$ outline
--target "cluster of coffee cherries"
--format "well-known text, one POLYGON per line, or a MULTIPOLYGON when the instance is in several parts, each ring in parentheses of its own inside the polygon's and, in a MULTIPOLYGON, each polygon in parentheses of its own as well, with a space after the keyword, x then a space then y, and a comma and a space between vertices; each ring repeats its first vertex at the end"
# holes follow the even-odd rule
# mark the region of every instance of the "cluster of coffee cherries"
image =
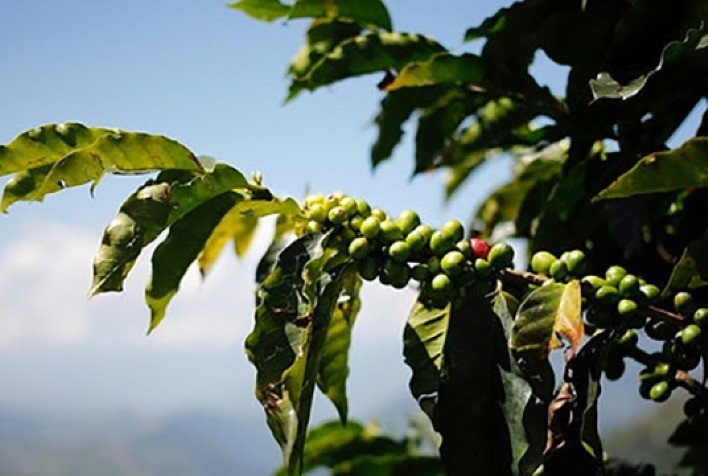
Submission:
POLYGON ((406 287, 411 279, 420 282, 422 293, 439 302, 449 301, 454 298, 460 289, 473 283, 492 283, 495 272, 513 265, 514 252, 512 247, 505 243, 490 244, 480 239, 465 239, 464 227, 459 220, 448 220, 438 230, 422 222, 414 210, 404 210, 395 219, 379 208, 372 209, 366 201, 346 196, 341 193, 335 193, 327 196, 313 195, 305 199, 305 213, 308 220, 304 231, 312 233, 335 229, 350 257, 356 261, 361 277, 369 281, 377 279, 382 283, 399 289, 406 287))
POLYGON ((662 350, 651 355, 652 360, 658 362, 654 366, 643 369, 640 374, 640 393, 643 397, 659 402, 667 400, 675 386, 675 374, 677 370, 690 371, 700 365, 701 351, 707 344, 708 308, 697 306, 692 295, 685 291, 676 292, 671 298, 662 299, 660 288, 639 277, 629 273, 622 266, 610 266, 602 276, 592 275, 583 275, 585 268, 585 255, 581 250, 565 252, 559 259, 544 250, 533 255, 531 262, 533 271, 561 282, 571 279, 581 279, 584 299, 591 304, 585 311, 585 318, 590 327, 613 330, 617 336, 608 346, 604 361, 604 372, 609 380, 619 379, 625 372, 624 357, 633 353, 639 341, 637 330, 643 329, 649 338, 663 343, 662 350), (667 314, 662 318, 649 311, 649 306, 659 306, 680 318, 672 320, 667 314))

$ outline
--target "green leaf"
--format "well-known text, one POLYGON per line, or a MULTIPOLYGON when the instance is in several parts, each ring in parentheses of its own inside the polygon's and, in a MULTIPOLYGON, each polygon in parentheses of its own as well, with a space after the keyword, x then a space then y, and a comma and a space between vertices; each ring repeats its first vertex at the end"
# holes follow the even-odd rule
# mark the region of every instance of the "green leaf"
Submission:
POLYGON ((597 77, 589 82, 595 100, 605 98, 626 100, 638 94, 645 86, 651 77, 676 60, 689 53, 708 47, 708 31, 704 24, 700 28, 688 29, 683 40, 679 41, 673 41, 666 45, 662 52, 657 66, 649 72, 634 79, 623 85, 616 80, 607 72, 598 73, 597 77))
POLYGON ((230 8, 238 10, 255 19, 270 22, 286 16, 290 11, 290 6, 284 4, 277 0, 240 0, 229 5, 230 8))
POLYGON ((391 19, 388 11, 384 3, 380 0, 297 0, 294 4, 289 14, 289 18, 301 18, 305 17, 314 18, 318 17, 335 18, 350 20, 358 22, 366 25, 376 26, 389 31, 392 29, 391 19))
POLYGON ((662 294, 664 298, 668 297, 674 293, 681 290, 698 288, 708 285, 708 231, 706 231, 686 247, 681 257, 674 267, 668 282, 662 294))
POLYGON ((418 109, 422 109, 430 106, 439 100, 448 90, 450 86, 430 86, 417 88, 405 88, 388 93, 381 101, 380 109, 374 121, 378 129, 377 138, 371 149, 371 163, 374 168, 391 157, 393 150, 401 141, 403 134, 402 126, 413 114, 418 109))
POLYGON ((301 215, 301 210, 298 204, 292 199, 280 200, 274 197, 268 200, 255 199, 239 202, 224 216, 209 238, 198 258, 199 271, 204 275, 215 262, 227 242, 232 239, 236 256, 243 257, 248 250, 257 229, 259 218, 273 214, 284 216, 301 215))
POLYGON ((414 174, 432 170, 440 165, 440 157, 445 146, 449 139, 462 123, 477 106, 476 102, 477 98, 464 90, 451 90, 437 102, 423 111, 419 118, 415 141, 416 145, 414 174))
POLYGON ((405 363, 411 368, 412 374, 409 386, 412 394, 423 410, 432 419, 443 372, 443 354, 449 323, 451 306, 449 305, 442 309, 435 308, 425 304, 419 299, 415 304, 408 317, 403 336, 403 351, 405 363))
POLYGON ((557 334, 561 335, 568 339, 574 349, 578 349, 584 334, 584 330, 581 313, 581 295, 580 284, 576 279, 566 284, 558 283, 549 283, 529 293, 519 308, 510 342, 510 348, 516 351, 521 352, 536 350, 544 357, 552 350, 562 346, 557 334))
POLYGON ((170 227, 168 236, 155 250, 152 256, 152 275, 145 292, 145 299, 151 311, 151 320, 148 333, 153 331, 164 318, 166 307, 177 292, 181 281, 188 268, 196 259, 214 230, 228 210, 244 199, 240 194, 233 192, 225 192, 205 202, 188 213, 170 227))
POLYGON ((482 232, 482 236, 491 236, 497 226, 504 223, 517 221, 520 215, 529 193, 539 185, 545 183, 561 173, 563 161, 556 158, 542 158, 530 159, 526 162, 522 162, 523 166, 515 179, 499 188, 489 195, 476 212, 475 216, 483 222, 485 226, 482 232))
MULTIPOLYGON (((508 429, 512 453, 512 463, 511 472, 515 475, 532 475, 541 463, 546 442, 547 409, 545 403, 550 400, 553 390, 553 371, 547 360, 535 358, 533 354, 525 354, 521 360, 505 344, 499 348, 501 355, 499 366, 504 395, 500 402, 508 429), (523 361, 523 369, 518 363, 523 361)), ((499 320, 505 337, 504 342, 508 342, 513 332, 514 316, 518 307, 518 301, 511 295, 499 289, 494 299, 494 311, 499 320)))
POLYGON ((441 161, 451 167, 446 182, 445 194, 449 200, 476 168, 488 159, 497 155, 502 151, 511 149, 516 146, 536 146, 545 138, 547 130, 533 127, 530 122, 537 116, 537 112, 519 102, 505 97, 489 101, 476 112, 476 121, 456 137, 452 138, 442 154, 441 161))
POLYGON ((386 91, 394 91, 402 88, 426 86, 440 84, 460 84, 468 86, 481 84, 484 80, 484 70, 480 56, 467 53, 459 56, 443 53, 434 56, 427 61, 415 61, 407 64, 390 84, 385 87, 386 91))
POLYGON ((247 355, 257 369, 256 396, 264 406, 272 433, 280 445, 289 471, 300 474, 303 448, 313 394, 328 329, 348 270, 340 266, 330 271, 323 270, 335 254, 334 250, 327 248, 325 241, 329 235, 304 235, 282 250, 270 275, 264 279, 258 289, 255 327, 246 340, 247 355))
POLYGON ((355 269, 351 268, 349 272, 345 274, 343 281, 342 294, 331 318, 320 360, 317 383, 321 391, 330 399, 337 409, 340 419, 343 425, 347 423, 348 406, 346 390, 346 384, 349 373, 348 359, 353 327, 357 315, 361 307, 360 292, 362 281, 355 269))
POLYGON ((593 200, 601 200, 613 198, 622 198, 636 195, 686 189, 692 187, 708 187, 708 137, 694 137, 683 144, 677 149, 661 152, 656 152, 645 157, 596 196, 593 200))
POLYGON ((316 62, 305 76, 293 78, 287 100, 291 100, 304 90, 314 90, 341 80, 371 73, 402 69, 408 62, 424 60, 444 50, 440 44, 429 38, 416 34, 375 32, 348 39, 342 42, 316 62))
POLYGON ((360 25, 354 22, 328 19, 314 19, 310 25, 306 34, 306 43, 296 54, 289 66, 288 70, 288 74, 294 79, 306 77, 324 56, 329 53, 341 43, 346 40, 355 37, 361 33, 362 29, 360 25))
POLYGON ((155 180, 151 180, 141 187, 123 203, 116 217, 105 230, 93 267, 93 282, 90 294, 94 295, 110 291, 121 291, 126 277, 142 250, 170 226, 198 206, 218 195, 236 188, 244 187, 247 183, 241 172, 225 164, 217 164, 212 171, 199 174, 183 171, 169 171, 159 174, 155 180))
POLYGON ((80 124, 68 123, 43 126, 21 134, 7 146, 0 146, 0 175, 18 172, 7 184, 1 207, 4 212, 13 203, 19 200, 31 200, 40 201, 48 194, 67 188, 93 182, 93 188, 105 173, 143 173, 148 171, 169 169, 202 170, 199 160, 189 150, 177 142, 163 136, 96 128, 87 128, 80 124))

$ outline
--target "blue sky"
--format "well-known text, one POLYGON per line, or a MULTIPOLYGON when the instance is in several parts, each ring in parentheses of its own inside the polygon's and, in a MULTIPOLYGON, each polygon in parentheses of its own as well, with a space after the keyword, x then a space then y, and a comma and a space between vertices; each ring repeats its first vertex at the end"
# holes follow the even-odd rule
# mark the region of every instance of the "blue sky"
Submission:
MULTIPOLYGON (((395 213, 411 206, 434 225, 450 217, 467 218, 483 196, 509 177, 508 162, 503 160, 484 168, 447 206, 442 199, 441 177, 433 173, 410 180, 412 143, 406 139, 392 159, 372 174, 367 157, 375 132, 371 123, 381 97, 374 76, 338 84, 284 106, 286 65, 301 44, 305 22, 264 24, 251 20, 215 1, 145 0, 4 1, 0 18, 0 143, 7 143, 18 133, 41 124, 77 120, 83 123, 164 134, 181 141, 198 154, 208 154, 248 172, 262 170, 267 185, 280 194, 300 197, 306 188, 323 193, 341 189, 395 213)), ((204 287, 195 272, 189 274, 162 327, 150 339, 144 336, 148 314, 142 302, 142 291, 148 272, 146 259, 138 265, 124 295, 102 297, 86 302, 91 260, 103 228, 123 200, 143 179, 109 177, 101 183, 93 200, 85 187, 49 197, 44 204, 18 204, 0 219, 0 382, 0 410, 86 413, 122 409, 161 413, 202 406, 261 416, 252 395, 253 372, 242 353, 242 341, 251 325, 252 275, 258 250, 241 263, 228 255, 221 260, 204 287)), ((364 309, 356 330, 352 361, 352 412, 363 418, 404 400, 403 414, 415 407, 405 391, 408 374, 400 356, 401 325, 412 298, 411 292, 367 289, 364 309)), ((463 31, 509 1, 447 1, 399 0, 390 2, 395 29, 427 33, 457 52, 479 46, 462 44, 463 31)), ((563 71, 540 60, 535 68, 556 92, 562 93, 563 71)), ((319 401, 321 411, 332 417, 331 409, 319 401)), ((262 250, 267 232, 256 245, 262 250)))

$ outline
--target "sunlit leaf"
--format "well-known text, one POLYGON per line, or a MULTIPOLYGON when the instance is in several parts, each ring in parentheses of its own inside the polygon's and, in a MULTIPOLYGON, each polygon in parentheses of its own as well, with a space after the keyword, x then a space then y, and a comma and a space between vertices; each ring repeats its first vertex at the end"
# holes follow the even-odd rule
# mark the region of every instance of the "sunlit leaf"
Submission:
POLYGON ((2 211, 6 211, 11 204, 19 200, 32 200, 41 201, 47 194, 92 182, 94 188, 104 173, 141 173, 157 170, 175 169, 192 170, 201 170, 201 165, 193 153, 177 142, 162 136, 97 128, 88 128, 80 124, 69 123, 65 124, 43 126, 20 135, 7 146, 0 146, 0 175, 16 172, 15 176, 8 182, 1 206, 2 211))
POLYGON ((443 47, 432 39, 416 34, 376 32, 358 36, 343 41, 319 60, 309 71, 305 76, 293 78, 289 93, 288 100, 292 99, 304 90, 314 90, 341 80, 370 73, 401 69, 408 63, 412 61, 426 60, 435 54, 443 51, 443 47))
POLYGON ((423 410, 432 418, 435 405, 437 401, 440 382, 443 371, 443 353, 448 329, 451 307, 449 305, 441 309, 429 306, 418 300, 409 314, 403 335, 404 342, 403 351, 405 362, 411 369, 412 373, 409 385, 411 392, 423 410))
POLYGON ((257 370, 256 395, 264 406, 272 432, 282 449, 285 462, 291 472, 298 472, 302 464, 302 455, 315 385, 328 329, 344 284, 345 268, 339 267, 326 273, 324 269, 334 252, 324 244, 328 235, 304 235, 282 250, 270 274, 259 285, 255 327, 246 340, 247 355, 257 370))
POLYGON ((380 0, 296 0, 288 14, 289 18, 315 18, 319 17, 334 18, 340 18, 355 21, 367 25, 376 26, 390 31, 392 28, 391 19, 385 4, 380 0))
POLYGON ((484 72, 481 60, 478 56, 468 53, 458 56, 445 53, 437 55, 426 61, 418 61, 407 64, 400 72, 393 82, 386 86, 386 91, 392 91, 403 88, 426 86, 440 84, 448 84, 479 85, 484 81, 484 72))
POLYGON ((677 149, 661 152, 656 152, 645 157, 596 196, 594 200, 629 197, 635 195, 686 189, 692 187, 708 187, 708 137, 696 137, 689 140, 677 149))
POLYGON ((270 22, 286 16, 290 10, 290 6, 284 4, 277 0, 240 0, 229 5, 229 7, 238 10, 255 19, 270 22))
POLYGON ((584 329, 581 312, 581 295, 580 284, 576 279, 566 284, 560 283, 550 283, 531 292, 521 304, 510 340, 510 348, 520 352, 534 350, 538 350, 541 355, 546 355, 552 350, 563 346, 558 335, 568 339, 573 349, 578 349, 584 335, 584 329))
POLYGON ((242 257, 248 250, 257 229, 259 218, 273 214, 288 216, 295 214, 300 215, 300 208, 293 199, 280 200, 276 198, 268 200, 248 200, 237 203, 222 219, 209 238, 198 258, 198 266, 203 275, 214 264, 227 242, 232 241, 237 256, 242 257))
POLYGON ((123 203, 116 217, 108 226, 104 232, 100 246, 93 265, 93 282, 90 294, 94 295, 105 292, 122 290, 124 281, 141 251, 171 225, 198 206, 216 196, 233 189, 246 186, 247 181, 239 171, 225 164, 217 164, 212 172, 195 174, 184 171, 171 171, 160 173, 155 180, 151 180, 141 187, 123 203))
POLYGON ((168 236, 155 250, 152 256, 152 272, 150 280, 145 292, 145 299, 151 311, 150 332, 156 328, 164 318, 167 306, 178 290, 182 279, 188 268, 196 259, 214 230, 227 212, 244 198, 236 192, 225 192, 205 202, 188 213, 170 227, 168 236))
POLYGON ((319 364, 318 378, 317 382, 320 389, 332 402, 337 409, 342 425, 347 423, 348 406, 346 384, 349 373, 349 351, 351 343, 353 326, 361 305, 361 301, 359 296, 362 280, 353 268, 343 278, 342 294, 334 310, 327 333, 319 364))
POLYGON ((688 53, 708 47, 708 31, 704 25, 700 28, 689 29, 682 41, 672 41, 663 49, 657 66, 646 74, 639 76, 623 85, 616 80, 607 72, 600 72, 595 79, 590 80, 590 86, 595 100, 605 98, 626 100, 638 94, 645 86, 651 77, 663 69, 673 61, 688 53))

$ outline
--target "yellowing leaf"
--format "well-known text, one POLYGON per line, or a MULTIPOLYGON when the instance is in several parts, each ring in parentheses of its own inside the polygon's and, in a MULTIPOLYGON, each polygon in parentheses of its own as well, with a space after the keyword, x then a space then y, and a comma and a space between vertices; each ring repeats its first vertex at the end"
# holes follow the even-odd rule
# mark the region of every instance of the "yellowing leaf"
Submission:
POLYGON ((527 351, 537 349, 543 356, 547 356, 550 351, 563 346, 560 337, 567 339, 574 350, 578 349, 584 336, 584 330, 581 312, 581 291, 580 284, 576 279, 566 284, 558 283, 547 284, 531 292, 521 304, 516 317, 510 341, 510 347, 517 351, 527 351))

